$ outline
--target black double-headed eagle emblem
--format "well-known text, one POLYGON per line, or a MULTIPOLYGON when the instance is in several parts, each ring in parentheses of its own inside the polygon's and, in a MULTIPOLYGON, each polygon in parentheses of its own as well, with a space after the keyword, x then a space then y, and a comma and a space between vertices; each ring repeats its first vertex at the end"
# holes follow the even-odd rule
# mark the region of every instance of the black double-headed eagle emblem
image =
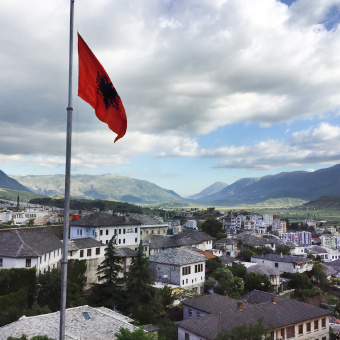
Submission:
POLYGON ((96 77, 97 88, 96 93, 100 95, 103 99, 106 109, 110 108, 112 106, 116 109, 118 110, 119 102, 120 98, 112 83, 109 78, 105 75, 98 72, 97 73, 97 79, 96 77))

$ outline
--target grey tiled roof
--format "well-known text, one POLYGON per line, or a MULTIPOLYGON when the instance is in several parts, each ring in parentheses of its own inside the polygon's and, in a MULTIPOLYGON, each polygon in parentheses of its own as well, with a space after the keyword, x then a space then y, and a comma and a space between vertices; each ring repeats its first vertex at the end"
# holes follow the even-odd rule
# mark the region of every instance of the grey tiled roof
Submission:
POLYGON ((105 247, 106 245, 90 237, 86 238, 82 238, 69 240, 69 245, 73 244, 75 247, 74 251, 75 250, 78 249, 82 249, 96 247, 105 247))
POLYGON ((322 247, 315 245, 311 246, 310 245, 307 249, 307 252, 310 253, 318 254, 321 253, 328 253, 326 249, 322 247))
POLYGON ((266 302, 258 304, 244 304, 242 311, 237 308, 237 306, 222 310, 217 306, 211 306, 210 309, 213 314, 196 318, 181 321, 176 324, 186 329, 210 340, 214 339, 220 330, 230 331, 233 327, 248 324, 256 324, 260 318, 263 320, 264 325, 268 326, 270 329, 274 329, 283 327, 312 319, 329 315, 331 311, 323 309, 294 300, 290 299, 277 299, 275 303, 270 302, 266 302))
POLYGON ((124 216, 117 216, 111 215, 105 212, 95 212, 91 214, 83 217, 78 220, 70 222, 70 226, 89 227, 93 227, 116 226, 123 226, 140 225, 141 222, 131 217, 127 218, 124 216))
POLYGON ((162 263, 167 264, 182 265, 201 262, 205 262, 206 258, 205 256, 196 252, 196 251, 189 248, 169 248, 157 254, 151 255, 148 259, 149 263, 150 262, 162 263))
POLYGON ((238 239, 243 241, 243 243, 247 243, 256 246, 264 246, 268 244, 269 244, 277 243, 277 240, 271 239, 267 239, 255 236, 251 234, 247 233, 242 233, 244 234, 239 234, 234 237, 238 239))
POLYGON ((121 257, 135 257, 137 256, 137 252, 129 248, 123 247, 116 247, 115 250, 116 254, 121 257))
MULTIPOLYGON (((236 310, 237 308, 238 300, 214 293, 215 294, 210 294, 201 296, 196 298, 191 298, 185 299, 182 303, 183 305, 204 311, 211 314, 219 314, 220 312, 223 314, 227 313, 231 310, 236 310)), ((244 302, 246 305, 247 303, 245 300, 244 302)))
POLYGON ((238 244, 236 243, 238 242, 230 238, 223 238, 218 240, 214 243, 217 244, 233 245, 234 245, 238 244))
POLYGON ((244 295, 242 298, 243 299, 252 304, 256 303, 257 305, 258 303, 271 302, 273 297, 274 298, 277 300, 282 298, 279 297, 279 296, 273 293, 256 290, 254 290, 244 295))
POLYGON ((167 225, 166 223, 162 223, 156 219, 151 217, 147 215, 134 213, 129 213, 129 216, 134 219, 140 221, 142 225, 162 225, 166 226, 167 225))
POLYGON ((227 264, 232 264, 236 259, 234 257, 228 256, 225 254, 219 257, 221 260, 222 264, 226 265, 227 264))
POLYGON ((30 229, 24 230, 16 230, 4 233, 0 233, 0 256, 5 257, 21 258, 22 257, 38 257, 46 253, 62 248, 62 243, 56 235, 45 232, 38 231, 28 230, 30 229))
POLYGON ((265 255, 255 255, 251 257, 254 258, 262 259, 279 262, 294 263, 309 262, 313 260, 308 258, 297 256, 282 255, 276 254, 267 254, 265 255))
POLYGON ((182 233, 175 235, 171 236, 153 235, 149 235, 143 242, 144 245, 149 245, 150 249, 168 248, 188 246, 191 246, 199 244, 205 241, 208 241, 213 239, 212 237, 203 233, 195 231, 188 233, 182 233))
MULTIPOLYGON (((113 340, 117 338, 113 335, 118 332, 121 327, 129 329, 131 331, 137 328, 130 324, 132 320, 109 309, 101 307, 95 308, 86 305, 81 307, 70 308, 66 310, 66 315, 65 340, 73 340, 77 339, 88 340, 113 340), (85 319, 83 313, 88 313, 90 319, 85 319)), ((59 339, 59 328, 60 316, 59 312, 29 317, 25 317, 21 318, 17 321, 0 328, 0 340, 5 340, 10 336, 15 337, 19 337, 23 334, 27 335, 29 339, 34 336, 39 335, 46 335, 51 338, 55 339, 59 339)))
POLYGON ((280 275, 280 272, 277 270, 273 268, 259 264, 256 264, 256 265, 248 267, 247 270, 247 272, 252 272, 268 276, 275 275, 280 275))

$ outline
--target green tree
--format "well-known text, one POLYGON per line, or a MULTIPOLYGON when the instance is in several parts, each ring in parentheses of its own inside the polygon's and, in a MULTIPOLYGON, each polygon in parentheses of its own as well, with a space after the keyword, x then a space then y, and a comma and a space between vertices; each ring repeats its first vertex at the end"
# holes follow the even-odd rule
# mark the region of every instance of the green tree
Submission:
POLYGON ((123 328, 121 328, 119 332, 115 334, 117 340, 155 340, 157 339, 155 334, 150 333, 146 333, 143 328, 139 328, 133 331, 123 328))
POLYGON ((218 234, 223 232, 223 223, 218 220, 214 218, 208 218, 202 225, 202 231, 206 233, 215 238, 216 238, 218 234))
POLYGON ((312 273, 311 273, 313 277, 317 280, 318 283, 327 284, 329 283, 327 278, 326 269, 321 263, 315 263, 313 266, 312 273))
POLYGON ((115 306, 121 308, 124 302, 123 285, 124 282, 122 274, 122 258, 117 255, 115 248, 115 236, 113 236, 105 249, 105 257, 101 264, 98 267, 97 274, 99 275, 99 279, 101 283, 94 284, 92 288, 92 293, 89 299, 93 304, 105 306, 111 308, 115 306))
POLYGON ((262 274, 251 272, 244 277, 244 293, 247 293, 254 290, 254 289, 267 292, 271 292, 272 291, 272 287, 269 279, 268 276, 262 274))
POLYGON ((225 266, 222 263, 221 259, 218 257, 213 257, 215 258, 208 259, 206 262, 206 268, 212 271, 216 270, 218 268, 222 268, 225 266))
POLYGON ((233 275, 244 279, 247 274, 247 270, 245 266, 241 263, 233 263, 231 267, 229 267, 230 271, 234 274, 233 275))
POLYGON ((290 255, 290 248, 286 245, 280 245, 276 247, 276 251, 274 251, 278 254, 281 254, 282 252, 282 255, 290 255))
POLYGON ((215 286, 214 291, 218 294, 224 295, 225 294, 233 298, 238 298, 242 295, 244 288, 244 284, 242 279, 233 275, 231 271, 225 268, 217 268, 213 273, 213 277, 217 280, 218 284, 215 286))
POLYGON ((86 260, 68 260, 67 279, 67 308, 74 307, 85 304, 85 300, 83 296, 83 290, 85 286, 86 282, 85 274, 87 269, 86 260))
MULTIPOLYGON (((263 324, 262 320, 258 320, 257 324, 253 325, 254 324, 246 324, 239 326, 237 326, 233 327, 231 331, 227 332, 228 331, 223 331, 219 333, 215 340, 263 340, 268 332, 270 330, 263 324)), ((269 339, 271 338, 267 338, 265 339, 269 339)))
POLYGON ((45 272, 39 273, 38 278, 38 288, 39 286, 37 297, 37 301, 40 306, 48 306, 52 312, 58 311, 60 308, 61 277, 61 273, 59 269, 50 269, 45 272))
POLYGON ((158 317, 163 312, 161 303, 156 290, 153 286, 154 282, 152 278, 152 274, 146 257, 143 251, 142 241, 138 246, 137 256, 133 259, 126 277, 126 297, 125 306, 126 312, 130 313, 134 319, 138 320, 141 324, 156 323, 158 317))

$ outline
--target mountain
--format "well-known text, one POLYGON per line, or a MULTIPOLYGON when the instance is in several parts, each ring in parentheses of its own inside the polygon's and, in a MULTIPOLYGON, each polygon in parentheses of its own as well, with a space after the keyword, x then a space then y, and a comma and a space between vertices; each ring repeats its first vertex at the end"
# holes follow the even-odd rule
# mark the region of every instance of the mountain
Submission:
POLYGON ((303 204, 303 207, 313 210, 314 209, 335 209, 339 210, 340 208, 340 196, 334 197, 323 196, 316 200, 303 204))
POLYGON ((22 191, 31 192, 29 189, 24 186, 14 179, 5 174, 4 172, 0 170, 0 188, 16 190, 22 191))
MULTIPOLYGON (((162 188, 150 182, 133 178, 112 174, 106 174, 104 175, 76 175, 71 177, 71 182, 70 195, 74 198, 92 199, 113 200, 122 201, 137 204, 149 204, 161 202, 184 202, 185 200, 173 191, 162 188)), ((27 187, 35 193, 51 196, 56 195, 64 195, 64 186, 65 184, 64 175, 42 175, 40 176, 12 176, 19 182, 27 187)))
POLYGON ((227 188, 228 184, 221 182, 215 182, 215 183, 206 188, 200 192, 194 195, 185 198, 189 199, 193 199, 196 200, 203 197, 212 195, 223 190, 226 186, 227 188))
POLYGON ((271 175, 258 178, 247 178, 241 179, 223 189, 217 193, 199 198, 197 201, 208 203, 212 205, 227 206, 232 206, 242 204, 254 204, 275 198, 296 198, 307 201, 315 200, 323 196, 338 196, 340 191, 340 164, 332 167, 318 170, 313 172, 300 171, 286 172, 275 175, 271 175))

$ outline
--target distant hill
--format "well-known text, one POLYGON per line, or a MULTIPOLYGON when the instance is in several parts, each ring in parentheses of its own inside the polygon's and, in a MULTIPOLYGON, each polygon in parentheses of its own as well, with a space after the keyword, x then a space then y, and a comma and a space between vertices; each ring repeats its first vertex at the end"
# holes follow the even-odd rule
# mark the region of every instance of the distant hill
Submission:
POLYGON ((0 188, 10 189, 15 190, 25 191, 30 192, 30 190, 24 186, 14 179, 5 174, 1 169, 0 172, 0 188))
POLYGON ((258 178, 247 178, 241 179, 223 189, 217 193, 199 198, 197 201, 207 203, 218 206, 233 206, 243 204, 254 204, 277 198, 296 198, 307 201, 315 200, 323 196, 337 196, 340 191, 340 164, 332 167, 318 170, 314 172, 301 171, 285 172, 275 175, 271 175, 258 178))
POLYGON ((322 210, 327 209, 340 209, 340 197, 331 197, 325 196, 316 200, 303 204, 304 207, 308 207, 310 209, 318 209, 322 210))
POLYGON ((38 194, 28 191, 24 191, 8 189, 0 188, 0 200, 7 200, 16 202, 17 200, 18 195, 19 197, 20 202, 28 202, 32 199, 37 198, 41 198, 46 197, 48 196, 38 194))
POLYGON ((194 195, 185 198, 189 199, 193 199, 196 200, 203 197, 209 196, 221 191, 222 190, 228 186, 228 184, 221 182, 215 182, 215 183, 211 185, 205 189, 198 193, 194 195))
MULTIPOLYGON (((127 202, 137 204, 149 204, 161 202, 184 202, 185 200, 173 191, 162 188, 150 182, 133 178, 112 174, 107 174, 103 175, 76 175, 71 177, 71 183, 70 194, 72 198, 111 200, 127 202)), ((43 176, 13 176, 17 181, 29 188, 33 192, 49 196, 58 195, 64 195, 64 175, 45 175, 43 176)))

